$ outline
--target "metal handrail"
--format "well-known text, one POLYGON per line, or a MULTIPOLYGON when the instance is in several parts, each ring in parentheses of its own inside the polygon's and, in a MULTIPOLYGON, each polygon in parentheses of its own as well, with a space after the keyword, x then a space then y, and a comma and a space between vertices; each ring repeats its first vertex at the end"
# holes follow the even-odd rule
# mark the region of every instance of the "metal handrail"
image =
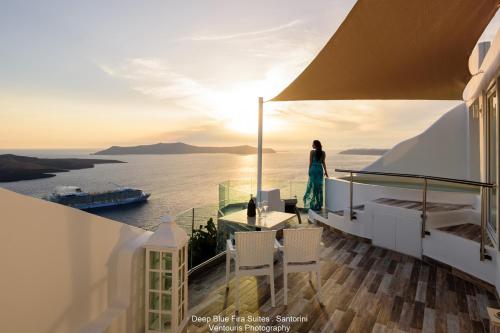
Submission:
POLYGON ((424 238, 426 234, 427 206, 427 201, 428 181, 430 180, 478 187, 480 188, 481 214, 481 228, 480 251, 480 260, 484 261, 487 256, 485 248, 486 234, 487 216, 486 212, 488 208, 488 204, 490 195, 490 190, 496 187, 496 185, 492 183, 474 181, 461 179, 441 177, 423 175, 385 172, 345 169, 335 169, 336 172, 349 173, 349 185, 350 191, 349 195, 350 199, 350 220, 356 219, 353 208, 353 192, 354 174, 361 174, 385 176, 419 179, 423 180, 422 207, 422 220, 421 237, 424 238))
POLYGON ((419 179, 423 179, 453 183, 481 187, 493 188, 497 185, 490 183, 482 182, 452 178, 439 177, 433 176, 414 174, 393 173, 385 172, 371 171, 361 170, 339 169, 335 169, 336 172, 348 173, 359 174, 365 174, 376 175, 389 176, 409 178, 419 179))

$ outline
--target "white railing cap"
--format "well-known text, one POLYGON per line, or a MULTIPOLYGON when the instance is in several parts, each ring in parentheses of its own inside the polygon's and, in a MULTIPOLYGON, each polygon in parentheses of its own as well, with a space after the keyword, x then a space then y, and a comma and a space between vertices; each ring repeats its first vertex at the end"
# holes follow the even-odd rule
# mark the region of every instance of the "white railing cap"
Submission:
POLYGON ((189 237, 185 231, 177 225, 174 219, 168 215, 161 217, 162 223, 158 227, 158 228, 144 245, 146 247, 154 247, 175 248, 179 248, 185 245, 188 241, 189 237))

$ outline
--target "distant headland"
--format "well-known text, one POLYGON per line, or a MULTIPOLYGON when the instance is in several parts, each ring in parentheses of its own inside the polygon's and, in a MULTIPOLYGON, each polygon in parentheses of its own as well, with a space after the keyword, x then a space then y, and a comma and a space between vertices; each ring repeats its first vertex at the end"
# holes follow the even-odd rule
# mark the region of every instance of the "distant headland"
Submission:
MULTIPOLYGON (((190 145, 182 142, 178 142, 176 143, 160 143, 148 145, 130 146, 129 147, 113 146, 107 149, 94 153, 94 155, 116 155, 139 154, 211 154, 215 153, 236 154, 244 155, 255 154, 257 153, 257 148, 246 145, 222 147, 206 147, 190 145)), ((276 153, 275 150, 268 148, 264 148, 262 153, 276 153)))
POLYGON ((93 168, 96 164, 115 163, 126 163, 118 160, 90 159, 68 158, 47 159, 43 158, 29 157, 10 154, 0 155, 0 182, 7 182, 54 177, 53 173, 64 172, 80 169, 93 168))
POLYGON ((374 156, 386 154, 385 153, 390 150, 388 149, 367 148, 356 148, 352 149, 349 149, 339 152, 339 154, 348 155, 376 155, 374 156))

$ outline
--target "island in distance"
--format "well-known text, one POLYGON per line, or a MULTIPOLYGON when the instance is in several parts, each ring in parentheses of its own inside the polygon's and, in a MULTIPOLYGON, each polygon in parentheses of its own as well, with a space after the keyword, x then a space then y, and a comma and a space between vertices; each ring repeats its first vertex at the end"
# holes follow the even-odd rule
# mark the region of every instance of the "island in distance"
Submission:
POLYGON ((68 158, 55 158, 51 159, 31 157, 8 154, 0 155, 0 182, 7 182, 54 177, 53 173, 64 172, 80 169, 93 168, 95 164, 116 163, 126 163, 118 160, 90 159, 68 158))
POLYGON ((368 148, 355 148, 353 149, 349 149, 339 152, 339 154, 348 155, 376 155, 374 156, 380 155, 384 155, 389 149, 368 148))
MULTIPOLYGON (((147 145, 131 146, 129 147, 113 146, 107 149, 94 153, 94 155, 116 155, 139 154, 200 154, 220 153, 245 155, 257 153, 257 148, 246 145, 222 147, 206 147, 190 145, 182 142, 178 142, 176 143, 162 143, 147 145)), ((268 148, 264 148, 262 153, 276 153, 275 150, 268 148)))

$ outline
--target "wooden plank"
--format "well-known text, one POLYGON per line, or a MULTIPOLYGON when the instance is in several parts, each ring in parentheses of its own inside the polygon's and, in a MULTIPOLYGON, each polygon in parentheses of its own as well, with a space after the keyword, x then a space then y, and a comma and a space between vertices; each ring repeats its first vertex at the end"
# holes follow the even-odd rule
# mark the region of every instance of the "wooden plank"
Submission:
POLYGON ((351 310, 347 310, 343 315, 340 320, 338 324, 335 328, 335 332, 338 333, 348 332, 347 331, 353 320, 355 315, 355 312, 351 310))
POLYGON ((428 333, 434 333, 436 330, 436 326, 435 319, 436 321, 435 314, 435 310, 431 308, 426 307, 424 311, 424 316, 422 326, 422 331, 428 333))
POLYGON ((414 305, 414 309, 411 321, 411 323, 410 327, 413 328, 420 330, 423 328, 424 315, 425 311, 425 303, 419 302, 415 302, 414 305))

